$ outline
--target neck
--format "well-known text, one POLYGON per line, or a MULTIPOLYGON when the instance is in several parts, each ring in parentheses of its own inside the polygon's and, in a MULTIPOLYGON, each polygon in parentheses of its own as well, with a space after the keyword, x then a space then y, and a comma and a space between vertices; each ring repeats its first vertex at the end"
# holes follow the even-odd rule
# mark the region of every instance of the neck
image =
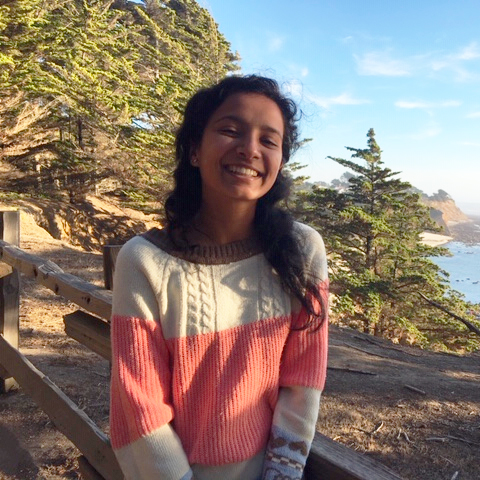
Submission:
POLYGON ((237 205, 235 209, 229 208, 224 205, 215 205, 215 208, 210 208, 204 202, 194 220, 192 233, 195 241, 201 244, 209 244, 222 245, 251 238, 254 233, 254 228, 255 204, 245 202, 245 204, 237 205))

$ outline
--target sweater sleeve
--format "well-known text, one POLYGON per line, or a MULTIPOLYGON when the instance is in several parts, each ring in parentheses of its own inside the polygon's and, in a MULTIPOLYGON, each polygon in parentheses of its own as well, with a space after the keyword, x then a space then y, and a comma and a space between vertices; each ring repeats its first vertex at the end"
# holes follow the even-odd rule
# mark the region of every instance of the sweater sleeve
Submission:
MULTIPOLYGON (((302 226, 306 231, 301 237, 306 257, 306 267, 319 288, 323 301, 323 307, 327 309, 323 323, 317 330, 305 329, 291 329, 283 354, 280 375, 280 387, 279 396, 275 409, 272 424, 272 428, 265 458, 262 480, 271 480, 278 478, 301 479, 315 432, 321 394, 324 387, 327 367, 328 333, 328 286, 326 258, 323 242, 319 234, 308 227, 302 226)), ((296 319, 299 325, 304 325, 306 318, 306 311, 302 308, 296 319)))
POLYGON ((141 239, 134 239, 123 247, 117 260, 114 282, 111 337, 112 347, 112 364, 110 422, 111 443, 126 479, 145 480, 160 478, 167 480, 187 480, 192 478, 192 473, 180 441, 170 424, 173 418, 173 409, 170 403, 171 393, 171 375, 169 367, 169 354, 159 321, 159 309, 155 285, 161 275, 154 262, 151 248, 141 239))

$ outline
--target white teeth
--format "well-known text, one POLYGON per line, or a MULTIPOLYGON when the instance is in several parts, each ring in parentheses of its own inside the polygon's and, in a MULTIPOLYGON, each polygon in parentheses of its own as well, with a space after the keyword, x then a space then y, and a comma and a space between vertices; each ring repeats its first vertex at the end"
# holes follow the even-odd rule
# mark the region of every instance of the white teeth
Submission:
POLYGON ((230 165, 230 166, 227 167, 230 172, 248 176, 256 177, 258 176, 258 172, 252 169, 251 169, 244 167, 230 165))

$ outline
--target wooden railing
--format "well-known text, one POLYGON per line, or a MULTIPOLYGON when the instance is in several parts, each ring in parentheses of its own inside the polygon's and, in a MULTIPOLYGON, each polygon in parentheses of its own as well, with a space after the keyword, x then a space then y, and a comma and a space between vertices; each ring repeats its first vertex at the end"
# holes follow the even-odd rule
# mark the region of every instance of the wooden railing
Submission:
MULTIPOLYGON (((111 360, 110 335, 111 292, 66 273, 57 265, 38 256, 27 253, 19 248, 19 212, 0 212, 0 389, 5 392, 18 383, 23 390, 32 397, 51 419, 56 428, 72 441, 83 455, 79 459, 79 470, 85 480, 121 480, 123 476, 113 452, 108 438, 92 420, 18 350, 19 324, 19 274, 25 275, 79 306, 81 310, 64 316, 65 333, 75 339, 105 359, 111 360)), ((313 443, 306 470, 306 479, 314 480, 400 480, 400 477, 383 465, 336 442, 317 432, 313 443)), ((105 284, 110 287, 115 258, 119 247, 106 247, 104 253, 105 284)))

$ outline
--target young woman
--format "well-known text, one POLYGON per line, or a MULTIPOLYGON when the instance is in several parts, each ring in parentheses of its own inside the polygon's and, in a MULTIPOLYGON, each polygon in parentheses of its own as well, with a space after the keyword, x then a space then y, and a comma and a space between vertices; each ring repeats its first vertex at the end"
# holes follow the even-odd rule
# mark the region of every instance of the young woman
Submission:
POLYGON ((301 478, 315 430, 321 392, 325 381, 327 349, 327 271, 324 247, 320 236, 311 228, 295 222, 276 204, 288 195, 288 181, 281 171, 297 144, 296 105, 281 93, 275 81, 257 76, 233 76, 195 94, 187 105, 183 124, 177 134, 175 188, 166 201, 166 228, 152 230, 129 241, 120 252, 116 265, 112 323, 113 363, 111 393, 111 441, 126 479, 264 480, 301 478))

